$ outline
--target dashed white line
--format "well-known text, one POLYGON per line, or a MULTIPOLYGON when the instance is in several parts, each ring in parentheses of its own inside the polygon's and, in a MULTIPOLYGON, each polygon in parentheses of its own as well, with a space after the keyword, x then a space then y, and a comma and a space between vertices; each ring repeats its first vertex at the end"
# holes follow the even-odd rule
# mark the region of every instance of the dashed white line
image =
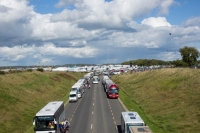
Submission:
POLYGON ((92 126, 93 126, 91 123, 91 128, 92 130, 92 126))
POLYGON ((94 106, 94 103, 93 104, 94 106))
POLYGON ((93 115, 93 112, 92 113, 93 115))

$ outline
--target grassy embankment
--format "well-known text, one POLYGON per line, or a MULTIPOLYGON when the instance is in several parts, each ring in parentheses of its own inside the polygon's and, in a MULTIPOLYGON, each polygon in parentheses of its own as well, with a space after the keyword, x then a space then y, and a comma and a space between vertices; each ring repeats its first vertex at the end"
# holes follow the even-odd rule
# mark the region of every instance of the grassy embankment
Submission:
POLYGON ((112 78, 115 83, 120 87, 120 98, 124 103, 130 111, 137 111, 150 128, 152 129, 154 133, 196 133, 200 132, 200 70, 196 69, 173 68, 171 69, 163 69, 151 71, 141 72, 125 75, 113 76, 112 78))
POLYGON ((0 75, 0 125, 1 125, 0 129, 0 133, 6 133, 10 132, 19 133, 23 133, 24 131, 27 133, 33 133, 32 119, 37 112, 46 104, 51 101, 58 100, 67 101, 70 89, 73 84, 84 75, 84 73, 62 72, 21 72, 19 73, 15 73, 3 75, 0 75))

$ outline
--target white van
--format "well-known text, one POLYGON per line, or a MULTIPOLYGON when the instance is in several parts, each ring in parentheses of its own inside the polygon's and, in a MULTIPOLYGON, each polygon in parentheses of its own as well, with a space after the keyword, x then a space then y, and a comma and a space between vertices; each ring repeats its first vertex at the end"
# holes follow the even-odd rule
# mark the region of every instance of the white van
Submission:
POLYGON ((83 94, 84 90, 84 85, 80 83, 75 83, 72 87, 71 91, 72 90, 77 90, 78 96, 78 98, 81 98, 83 94))
POLYGON ((77 90, 71 90, 69 96, 69 102, 74 102, 78 101, 78 94, 77 90))

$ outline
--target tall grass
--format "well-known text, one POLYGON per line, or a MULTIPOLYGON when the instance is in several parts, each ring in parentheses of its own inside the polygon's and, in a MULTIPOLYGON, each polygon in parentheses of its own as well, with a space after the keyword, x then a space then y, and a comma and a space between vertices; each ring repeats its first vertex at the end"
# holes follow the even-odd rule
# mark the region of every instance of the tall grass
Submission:
POLYGON ((120 97, 129 110, 136 111, 141 115, 144 120, 151 128, 155 133, 180 133, 184 132, 189 133, 196 133, 200 131, 200 74, 200 70, 196 69, 172 68, 174 69, 164 69, 152 71, 140 72, 127 75, 120 75, 112 77, 113 81, 118 84, 121 90, 120 93, 120 97))
POLYGON ((69 91, 72 85, 79 79, 84 75, 84 73, 62 72, 46 72, 40 73, 42 72, 33 71, 35 72, 27 72, 15 73, 0 75, 0 123, 1 127, 0 129, 0 133, 6 133, 10 132, 21 133, 27 130, 32 133, 34 131, 29 129, 32 125, 32 119, 37 112, 46 104, 51 101, 57 100, 61 100, 66 101, 68 98, 69 91))

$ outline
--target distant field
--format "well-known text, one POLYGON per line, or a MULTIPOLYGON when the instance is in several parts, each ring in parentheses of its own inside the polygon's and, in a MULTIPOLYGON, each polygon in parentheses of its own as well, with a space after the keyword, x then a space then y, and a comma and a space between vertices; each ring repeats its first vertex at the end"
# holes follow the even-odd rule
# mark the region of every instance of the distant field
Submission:
POLYGON ((171 68, 169 69, 162 69, 150 71, 140 72, 135 73, 126 75, 121 75, 113 76, 112 78, 115 83, 119 85, 120 89, 120 98, 124 103, 130 111, 137 111, 142 117, 146 123, 150 126, 154 133, 200 133, 200 70, 198 69, 171 68))
MULTIPOLYGON (((0 129, 0 133, 22 133, 27 130, 32 126, 32 120, 35 114, 46 104, 51 101, 57 100, 68 101, 68 94, 71 87, 76 81, 85 75, 85 73, 61 72, 39 72, 35 71, 33 72, 22 72, 3 75, 0 75, 0 125, 1 125, 0 129)), ((27 132, 33 132, 32 128, 32 130, 27 132)))

